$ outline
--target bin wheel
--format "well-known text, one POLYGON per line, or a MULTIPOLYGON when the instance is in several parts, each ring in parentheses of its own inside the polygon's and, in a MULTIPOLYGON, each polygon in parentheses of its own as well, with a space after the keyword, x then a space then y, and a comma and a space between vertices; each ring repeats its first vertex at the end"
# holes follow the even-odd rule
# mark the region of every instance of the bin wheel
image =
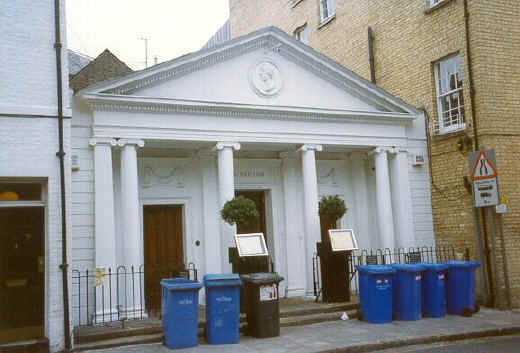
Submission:
POLYGON ((363 316, 362 311, 358 309, 356 314, 357 318, 359 321, 363 321, 363 316))
POLYGON ((473 312, 474 313, 478 313, 480 311, 480 307, 477 303, 475 306, 475 308, 473 312))
POLYGON ((462 312, 462 316, 466 317, 470 317, 474 314, 474 310, 472 308, 466 307, 468 308, 464 308, 462 312))

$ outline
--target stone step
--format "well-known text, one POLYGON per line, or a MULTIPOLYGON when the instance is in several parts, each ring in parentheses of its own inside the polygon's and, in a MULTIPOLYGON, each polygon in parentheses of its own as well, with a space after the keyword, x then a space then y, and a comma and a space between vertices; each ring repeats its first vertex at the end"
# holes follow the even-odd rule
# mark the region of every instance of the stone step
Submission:
POLYGON ((96 341, 89 342, 85 343, 75 344, 74 352, 82 352, 91 350, 104 349, 125 346, 129 345, 133 345, 162 342, 163 338, 162 332, 157 333, 141 335, 137 335, 107 339, 96 341))
POLYGON ((351 303, 343 303, 321 304, 319 306, 288 308, 281 308, 280 313, 280 318, 286 317, 303 316, 322 313, 326 313, 341 312, 355 310, 359 309, 360 306, 358 302, 353 302, 351 303))
MULTIPOLYGON (((126 337, 133 336, 140 336, 162 332, 162 322, 159 320, 147 320, 145 321, 126 321, 125 327, 121 327, 121 322, 116 322, 101 326, 83 327, 75 331, 75 342, 79 344, 126 337)), ((280 309, 281 327, 285 321, 292 324, 288 326, 298 325, 298 317, 306 317, 299 321, 303 322, 314 315, 319 318, 321 314, 348 312, 357 310, 360 304, 356 302, 350 303, 341 303, 325 304, 319 303, 307 302, 303 304, 283 305, 280 309)), ((203 329, 205 325, 205 319, 201 319, 199 323, 199 329, 203 329)), ((246 321, 246 316, 242 314, 240 319, 241 323, 246 321)))
MULTIPOLYGON (((148 334, 142 334, 143 331, 133 330, 126 331, 127 336, 118 336, 116 337, 107 335, 97 336, 98 340, 90 339, 83 343, 76 344, 74 351, 79 352, 97 349, 103 349, 128 345, 132 345, 162 342, 163 336, 161 327, 155 327, 153 328, 148 328, 148 334)), ((306 314, 294 315, 280 318, 280 327, 286 327, 307 325, 330 321, 340 320, 340 317, 343 311, 347 312, 349 319, 353 319, 357 318, 357 309, 351 310, 336 311, 306 314)), ((247 331, 247 323, 241 322, 241 332, 247 331)), ((204 335, 203 329, 199 327, 199 337, 204 335)))

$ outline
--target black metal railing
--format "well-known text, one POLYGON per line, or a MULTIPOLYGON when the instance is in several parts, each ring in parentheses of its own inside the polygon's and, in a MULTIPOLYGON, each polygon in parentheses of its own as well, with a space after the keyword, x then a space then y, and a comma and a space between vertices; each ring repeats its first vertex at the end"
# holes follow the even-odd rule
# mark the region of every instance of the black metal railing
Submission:
POLYGON ((197 281, 198 277, 197 269, 193 263, 189 263, 187 267, 179 269, 176 265, 166 265, 117 266, 115 269, 111 268, 87 270, 71 270, 72 304, 73 322, 75 327, 107 323, 130 320, 140 320, 154 318, 162 319, 162 289, 160 283, 161 278, 168 278, 181 277, 197 281))
MULTIPOLYGON (((401 263, 415 263, 419 262, 438 263, 442 263, 454 260, 458 257, 454 247, 450 245, 445 246, 429 247, 424 247, 385 249, 361 249, 352 251, 350 255, 345 258, 350 275, 350 285, 351 293, 357 294, 359 291, 357 265, 379 265, 401 263)), ((313 269, 313 283, 314 294, 318 300, 322 289, 320 263, 320 259, 317 253, 315 252, 312 259, 313 269)), ((466 260, 469 260, 470 249, 464 249, 460 252, 466 260)))

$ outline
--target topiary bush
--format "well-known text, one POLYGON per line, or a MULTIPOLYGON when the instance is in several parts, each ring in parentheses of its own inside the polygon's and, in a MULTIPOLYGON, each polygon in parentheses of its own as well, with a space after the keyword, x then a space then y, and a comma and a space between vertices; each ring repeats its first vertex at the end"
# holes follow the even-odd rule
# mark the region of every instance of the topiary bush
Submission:
POLYGON ((226 202, 220 212, 222 219, 227 223, 231 225, 238 224, 236 225, 246 226, 253 220, 258 219, 260 215, 256 207, 256 204, 251 200, 242 196, 238 196, 231 200, 226 202))
POLYGON ((346 213, 348 209, 343 199, 341 199, 338 195, 330 196, 325 196, 320 199, 319 206, 319 212, 320 216, 328 217, 334 220, 340 219, 346 213))

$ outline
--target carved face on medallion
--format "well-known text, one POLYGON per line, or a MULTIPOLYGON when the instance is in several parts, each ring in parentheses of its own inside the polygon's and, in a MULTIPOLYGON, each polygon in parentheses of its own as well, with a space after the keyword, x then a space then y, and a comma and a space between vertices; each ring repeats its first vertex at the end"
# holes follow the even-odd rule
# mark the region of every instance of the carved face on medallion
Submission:
POLYGON ((282 86, 281 74, 278 68, 275 64, 270 61, 262 60, 252 67, 250 71, 250 83, 254 91, 259 95, 268 97, 276 95, 280 90, 282 86))

